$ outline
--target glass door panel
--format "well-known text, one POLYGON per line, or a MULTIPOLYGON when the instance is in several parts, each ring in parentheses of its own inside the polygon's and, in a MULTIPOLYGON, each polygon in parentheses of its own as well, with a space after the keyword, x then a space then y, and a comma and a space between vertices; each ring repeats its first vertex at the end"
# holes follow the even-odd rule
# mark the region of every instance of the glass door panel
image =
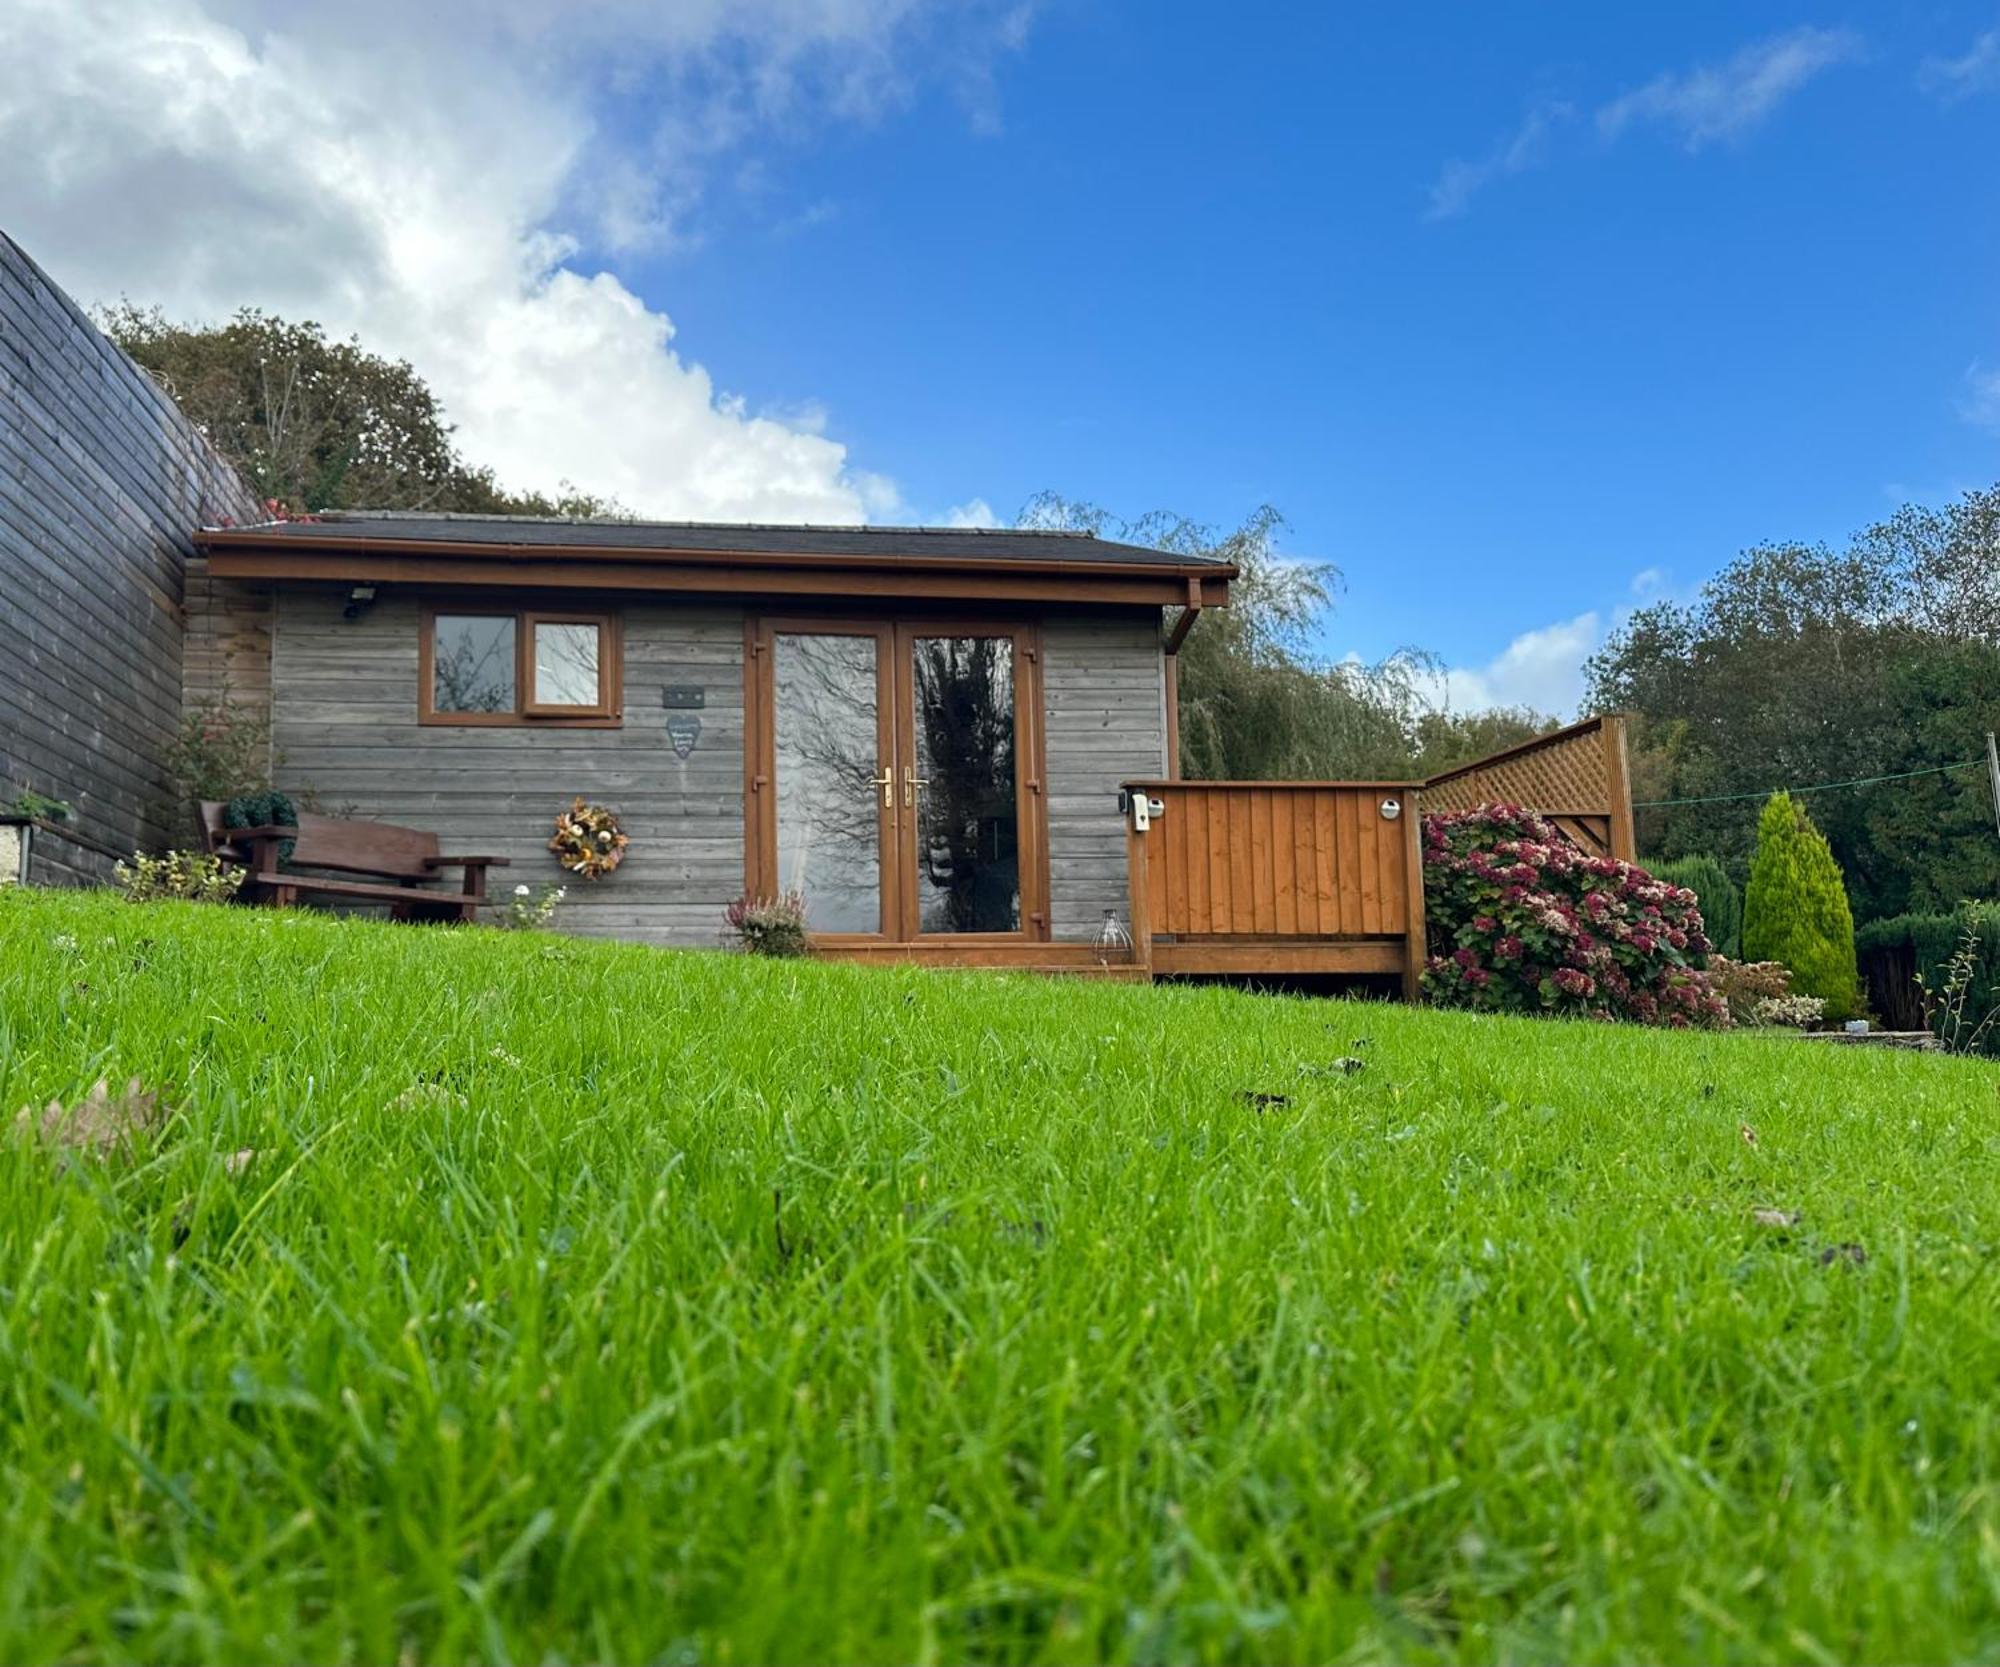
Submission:
POLYGON ((1021 811, 1014 638, 1010 635, 935 635, 907 632, 910 695, 908 709, 909 757, 904 761, 904 825, 914 848, 916 932, 923 934, 1019 933, 1022 929, 1021 811))
POLYGON ((880 934, 884 929, 884 853, 893 837, 893 811, 881 777, 891 756, 885 633, 778 632, 772 638, 772 747, 776 794, 776 877, 779 889, 804 894, 809 930, 824 934, 880 934))

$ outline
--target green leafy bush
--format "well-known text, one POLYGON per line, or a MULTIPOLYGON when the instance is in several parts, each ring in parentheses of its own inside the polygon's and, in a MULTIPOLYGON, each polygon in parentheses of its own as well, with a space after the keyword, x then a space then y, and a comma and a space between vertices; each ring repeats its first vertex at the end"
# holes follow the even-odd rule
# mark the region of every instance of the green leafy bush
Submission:
POLYGON ((1651 865, 1653 877, 1696 893, 1706 932, 1717 954, 1734 957, 1739 954, 1742 913, 1742 894, 1718 859, 1698 853, 1651 865))
POLYGON ((170 851, 158 856, 136 855, 128 862, 119 862, 113 871, 117 882, 132 903, 146 903, 175 899, 202 902, 227 902, 235 897, 246 875, 244 870, 205 853, 170 851))
POLYGON ((1787 967, 1775 962, 1746 963, 1718 955, 1710 956, 1707 970, 1712 986, 1725 1003, 1733 1023, 1744 1025, 1759 1023, 1758 1011, 1769 1003, 1786 1001, 1792 997, 1791 975, 1787 967))
MULTIPOLYGON (((237 794, 226 802, 223 813, 223 825, 230 829, 247 829, 270 826, 298 826, 298 812, 292 799, 282 792, 271 789, 237 794)), ((296 841, 288 839, 279 843, 278 857, 281 864, 289 862, 296 848, 296 841)))
POLYGON ((1584 854, 1547 821, 1514 805, 1487 805, 1469 813, 1426 816, 1423 826, 1425 896, 1430 953, 1422 979, 1427 992, 1442 1002, 1492 1011, 1558 1014, 1676 1026, 1727 1026, 1729 1015, 1704 973, 1710 947, 1693 892, 1666 884, 1632 863, 1584 854))
MULTIPOLYGON (((1870 999, 1898 1027, 1917 1024, 1932 1028, 1948 1043, 1966 1040, 2000 1004, 2000 902, 1968 902, 1951 912, 1903 915, 1866 924, 1857 932, 1857 947, 1867 971, 1870 999), (1965 979, 1957 1007, 1956 1036, 1946 1034, 1952 1018, 1942 1002, 1926 1001, 1926 991, 1942 992, 1955 976, 1965 979)), ((2000 1056, 2000 1025, 1992 1025, 1979 1036, 1977 1051, 2000 1056)))
POLYGON ((1772 795, 1760 817, 1757 843, 1743 902, 1742 949, 1746 961, 1778 961, 1791 970, 1793 993, 1820 997, 1827 1021, 1837 1023, 1854 1015, 1860 1006, 1853 920, 1841 872, 1826 841, 1802 807, 1783 792, 1772 795))
POLYGON ((164 762, 171 779, 187 802, 227 799, 232 795, 268 789, 275 758, 272 743, 272 722, 268 712, 237 702, 226 687, 219 695, 195 703, 186 712, 167 747, 164 762))
POLYGON ((6 808, 10 814, 59 823, 68 821, 73 813, 69 802, 42 794, 32 789, 23 789, 15 795, 6 808))

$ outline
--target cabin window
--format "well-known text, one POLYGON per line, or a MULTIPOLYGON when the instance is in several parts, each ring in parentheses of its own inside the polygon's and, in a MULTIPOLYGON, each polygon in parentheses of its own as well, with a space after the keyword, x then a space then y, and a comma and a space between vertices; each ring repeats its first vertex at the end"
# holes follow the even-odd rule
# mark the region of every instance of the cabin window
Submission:
POLYGON ((612 615, 450 607, 424 610, 420 648, 420 718, 428 724, 612 725, 618 722, 617 620, 612 615))

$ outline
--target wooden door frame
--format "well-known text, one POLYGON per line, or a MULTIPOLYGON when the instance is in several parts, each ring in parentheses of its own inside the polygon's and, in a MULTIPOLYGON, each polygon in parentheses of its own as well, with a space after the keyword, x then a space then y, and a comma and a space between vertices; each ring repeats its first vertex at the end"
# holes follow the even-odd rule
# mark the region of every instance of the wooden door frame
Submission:
MULTIPOLYGON (((775 753, 775 638, 780 635, 838 635, 871 637, 877 643, 877 769, 892 768, 899 752, 896 731, 896 634, 893 622, 835 615, 750 615, 745 622, 745 853, 746 891, 753 897, 776 896, 777 804, 775 753)), ((876 806, 878 841, 878 930, 871 933, 814 933, 812 941, 830 946, 879 946, 899 941, 901 902, 896 852, 900 849, 900 810, 893 804, 876 806)))
POLYGON ((1051 941, 1043 667, 1040 625, 1033 618, 977 619, 917 612, 867 615, 829 610, 824 613, 748 613, 744 623, 744 890, 754 898, 776 893, 775 639, 778 634, 868 634, 889 645, 888 702, 878 714, 878 766, 885 757, 896 771, 915 761, 914 735, 902 732, 914 715, 912 640, 918 636, 1005 636, 1014 642, 1017 837, 1022 927, 1013 933, 924 933, 916 930, 914 817, 898 792, 887 815, 880 812, 884 931, 871 934, 813 934, 813 944, 830 949, 923 946, 947 951, 1051 941))
MULTIPOLYGON (((906 838, 896 860, 901 891, 898 942, 953 947, 1046 942, 1049 938, 1048 871, 1040 627, 1031 620, 979 620, 949 616, 899 616, 894 620, 898 721, 909 719, 908 753, 897 760, 898 768, 914 763, 914 660, 910 648, 916 637, 1005 637, 1013 642, 1017 843, 1021 927, 1013 932, 961 933, 924 933, 919 928, 913 811, 905 828, 906 838)), ((900 795, 898 816, 907 812, 900 795)))

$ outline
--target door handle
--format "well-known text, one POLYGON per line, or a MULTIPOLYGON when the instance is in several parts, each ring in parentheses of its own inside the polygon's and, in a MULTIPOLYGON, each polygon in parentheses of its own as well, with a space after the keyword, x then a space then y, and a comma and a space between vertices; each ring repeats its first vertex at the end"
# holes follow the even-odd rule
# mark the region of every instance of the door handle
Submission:
POLYGON ((871 778, 870 785, 881 789, 883 808, 893 808, 893 770, 886 765, 879 776, 871 778))
POLYGON ((905 767, 905 785, 906 789, 905 800, 906 807, 914 807, 917 789, 929 786, 928 778, 917 777, 914 767, 905 767))

